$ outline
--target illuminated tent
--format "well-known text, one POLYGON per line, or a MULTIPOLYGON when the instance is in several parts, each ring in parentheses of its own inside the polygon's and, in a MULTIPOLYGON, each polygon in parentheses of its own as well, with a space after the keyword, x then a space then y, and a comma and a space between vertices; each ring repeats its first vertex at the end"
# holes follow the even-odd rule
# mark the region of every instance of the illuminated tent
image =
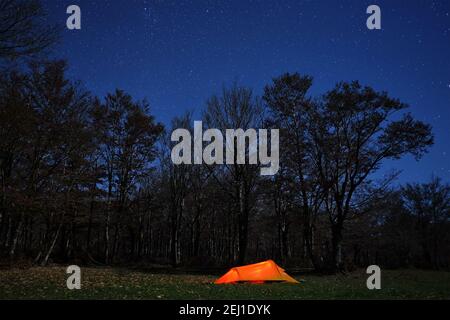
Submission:
POLYGON ((225 274, 214 282, 217 284, 234 283, 241 282, 261 283, 274 281, 279 282, 300 283, 290 276, 280 267, 272 260, 268 260, 263 262, 239 267, 235 267, 231 269, 225 274))

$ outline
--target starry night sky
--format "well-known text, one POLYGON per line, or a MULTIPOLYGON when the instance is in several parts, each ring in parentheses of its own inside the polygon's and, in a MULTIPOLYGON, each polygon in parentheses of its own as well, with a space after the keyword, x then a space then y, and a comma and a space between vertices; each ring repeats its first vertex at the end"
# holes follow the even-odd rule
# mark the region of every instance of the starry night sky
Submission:
POLYGON ((403 169, 399 182, 426 181, 434 174, 450 181, 450 1, 417 1, 314 0, 310 1, 260 0, 177 0, 89 0, 42 0, 51 21, 65 28, 67 5, 78 4, 82 12, 82 30, 63 29, 61 41, 55 51, 55 56, 69 60, 71 77, 81 80, 89 90, 100 96, 117 88, 123 89, 136 98, 147 98, 157 119, 167 125, 174 116, 181 115, 187 110, 195 110, 198 116, 208 97, 234 82, 251 87, 259 95, 272 78, 286 72, 299 72, 315 77, 313 94, 323 93, 340 80, 358 80, 379 90, 385 90, 409 105, 414 117, 432 124, 436 142, 430 152, 418 163, 411 157, 385 164, 385 170, 403 169), (382 30, 369 31, 366 27, 366 8, 372 4, 380 5, 382 13, 382 30))

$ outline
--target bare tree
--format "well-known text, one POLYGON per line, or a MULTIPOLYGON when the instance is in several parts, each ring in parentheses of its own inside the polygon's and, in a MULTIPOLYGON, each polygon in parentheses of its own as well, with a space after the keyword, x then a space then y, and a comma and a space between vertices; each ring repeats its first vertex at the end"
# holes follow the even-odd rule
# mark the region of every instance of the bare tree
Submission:
MULTIPOLYGON (((163 195, 166 200, 166 209, 168 212, 168 221, 170 233, 170 261, 173 266, 178 266, 181 261, 181 236, 182 220, 186 210, 186 200, 191 188, 192 166, 185 164, 181 164, 177 165, 172 162, 171 157, 171 149, 174 144, 171 140, 171 132, 167 132, 164 137, 161 147, 160 152, 161 173, 164 181, 163 190, 163 195)), ((192 132, 191 123, 191 116, 189 113, 180 118, 175 118, 172 122, 172 129, 183 128, 192 132)))
POLYGON ((409 213, 415 217, 419 243, 422 250, 422 255, 426 266, 437 269, 443 264, 439 261, 444 254, 440 254, 441 251, 439 243, 445 243, 447 239, 446 226, 450 220, 450 185, 442 183, 441 179, 434 177, 429 183, 417 184, 419 183, 408 184, 402 188, 402 198, 409 213))
MULTIPOLYGON (((288 73, 273 79, 273 83, 265 87, 264 100, 270 109, 270 117, 268 121, 270 125, 280 129, 283 149, 281 161, 286 171, 284 175, 284 188, 294 189, 296 195, 291 201, 291 205, 299 211, 303 221, 303 249, 304 253, 315 267, 319 267, 317 257, 314 251, 314 237, 315 221, 324 199, 323 189, 318 181, 318 173, 313 164, 314 153, 313 148, 313 136, 309 129, 311 111, 314 105, 312 99, 307 95, 312 83, 312 78, 308 76, 302 76, 297 73, 292 74, 288 73)), ((280 196, 287 196, 284 191, 280 196)), ((278 202, 282 201, 281 197, 278 202)))
MULTIPOLYGON (((245 260, 248 241, 248 229, 249 217, 253 210, 257 199, 256 195, 259 174, 257 165, 247 164, 236 164, 236 158, 233 164, 225 164, 221 166, 213 168, 213 175, 222 187, 222 190, 229 196, 233 206, 234 217, 229 217, 235 220, 238 240, 234 260, 241 265, 245 260)), ((225 132, 226 129, 239 128, 244 130, 261 127, 263 123, 263 110, 259 99, 255 97, 250 89, 235 85, 230 89, 224 89, 221 96, 213 96, 208 101, 204 117, 207 125, 212 128, 216 128, 225 132)), ((234 152, 235 158, 238 152, 234 152)), ((248 154, 248 147, 246 151, 248 154)))
POLYGON ((114 256, 118 249, 122 221, 130 203, 130 199, 140 180, 146 176, 151 168, 151 163, 156 155, 155 144, 162 130, 162 126, 154 121, 154 117, 149 114, 149 107, 147 101, 133 101, 131 96, 120 90, 116 90, 115 94, 108 94, 103 104, 97 102, 94 114, 94 123, 100 132, 100 146, 99 151, 102 165, 105 169, 105 184, 107 192, 106 202, 107 206, 105 217, 105 261, 109 262, 114 256), (111 239, 111 216, 114 211, 114 238, 111 239))
POLYGON ((331 226, 332 245, 331 266, 335 270, 342 267, 342 233, 345 221, 355 209, 355 195, 369 180, 370 175, 377 171, 385 159, 398 159, 404 155, 412 153, 418 160, 434 142, 430 126, 413 118, 409 113, 404 114, 399 120, 394 120, 393 115, 405 109, 407 105, 396 99, 391 98, 384 92, 377 92, 369 87, 363 87, 357 82, 350 83, 340 83, 332 90, 325 95, 322 103, 313 109, 309 129, 314 137, 314 165, 320 176, 320 183, 326 193, 325 204, 331 226))
POLYGON ((25 56, 29 56, 38 53, 47 48, 57 40, 57 33, 55 27, 49 25, 46 20, 46 15, 39 0, 0 0, 0 58, 7 58, 14 59, 25 56))

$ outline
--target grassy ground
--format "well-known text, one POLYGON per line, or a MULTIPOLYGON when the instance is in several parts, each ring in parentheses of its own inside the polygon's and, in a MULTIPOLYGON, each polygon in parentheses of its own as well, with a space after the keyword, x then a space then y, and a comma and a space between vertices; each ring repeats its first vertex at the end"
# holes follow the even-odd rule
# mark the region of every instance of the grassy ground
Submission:
POLYGON ((278 283, 257 285, 256 284, 220 285, 212 284, 216 277, 204 275, 176 275, 158 274, 121 269, 105 268, 82 268, 82 290, 67 290, 66 285, 66 276, 65 269, 61 267, 49 267, 45 268, 17 269, 0 270, 0 299, 450 299, 450 272, 423 271, 417 270, 382 271, 382 290, 367 290, 366 285, 367 276, 363 270, 345 275, 328 276, 308 275, 300 275, 294 276, 302 283, 298 284, 288 284, 278 283))

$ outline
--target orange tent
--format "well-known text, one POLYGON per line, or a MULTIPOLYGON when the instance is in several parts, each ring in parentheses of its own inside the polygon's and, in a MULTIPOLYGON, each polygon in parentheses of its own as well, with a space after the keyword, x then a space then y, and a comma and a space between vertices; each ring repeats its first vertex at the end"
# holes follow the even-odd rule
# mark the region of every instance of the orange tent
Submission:
POLYGON ((283 282, 296 283, 300 283, 290 276, 280 267, 272 260, 268 260, 263 262, 239 267, 235 267, 231 269, 225 274, 214 282, 216 284, 235 283, 240 282, 263 283, 269 281, 283 282))

